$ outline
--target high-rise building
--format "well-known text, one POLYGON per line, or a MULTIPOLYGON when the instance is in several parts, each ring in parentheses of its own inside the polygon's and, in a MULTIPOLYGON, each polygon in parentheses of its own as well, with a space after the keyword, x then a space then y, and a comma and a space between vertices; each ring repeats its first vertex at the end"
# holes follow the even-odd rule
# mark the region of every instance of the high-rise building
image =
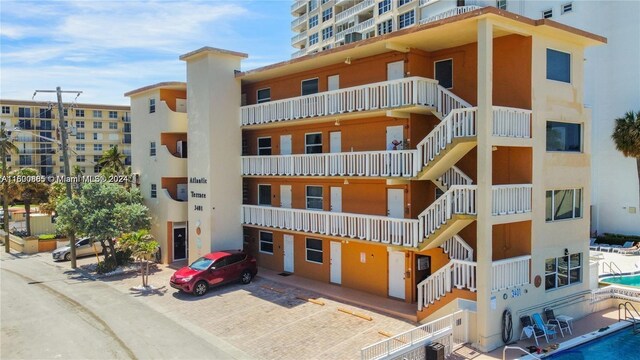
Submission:
MULTIPOLYGON (((33 168, 39 171, 41 175, 57 175, 64 174, 64 164, 59 143, 60 139, 59 118, 57 105, 34 101, 0 99, 1 119, 7 130, 12 133, 12 139, 19 150, 19 154, 10 154, 8 164, 10 169, 23 168, 33 168)), ((125 155, 125 165, 131 165, 131 126, 130 107, 99 104, 64 104, 64 116, 68 132, 69 163, 72 169, 76 164, 85 175, 93 175, 99 173, 100 169, 98 162, 103 152, 117 145, 120 152, 125 155)))

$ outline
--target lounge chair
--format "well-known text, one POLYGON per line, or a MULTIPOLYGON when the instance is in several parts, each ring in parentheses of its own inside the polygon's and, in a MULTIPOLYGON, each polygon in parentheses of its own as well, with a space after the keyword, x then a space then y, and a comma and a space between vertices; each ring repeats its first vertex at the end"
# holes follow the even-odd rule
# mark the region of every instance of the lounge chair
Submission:
POLYGON ((565 320, 557 319, 554 313, 553 309, 548 308, 543 311, 547 320, 547 325, 551 324, 552 325, 556 325, 560 330, 562 337, 564 337, 564 332, 567 331, 572 335, 572 330, 571 332, 570 324, 565 320))
POLYGON ((621 246, 616 246, 612 249, 614 253, 615 252, 619 253, 624 252, 625 249, 628 249, 632 247, 633 243, 634 242, 628 241, 630 242, 626 242, 620 247, 621 246))
POLYGON ((591 237, 589 246, 590 250, 595 251, 599 251, 599 245, 595 243, 597 239, 596 238, 592 238, 591 237))
POLYGON ((548 344, 550 336, 553 340, 557 334, 555 330, 556 325, 549 324, 545 324, 542 319, 541 315, 539 313, 535 313, 532 315, 532 319, 534 323, 534 328, 536 328, 542 331, 547 342, 548 344))
POLYGON ((539 329, 534 326, 531 319, 528 315, 520 316, 520 320, 522 327, 520 338, 521 341, 524 337, 529 338, 534 337, 535 343, 539 346, 537 338, 545 336, 545 332, 539 329))
POLYGON ((640 242, 636 242, 633 246, 621 249, 619 252, 620 253, 630 255, 640 255, 640 242))

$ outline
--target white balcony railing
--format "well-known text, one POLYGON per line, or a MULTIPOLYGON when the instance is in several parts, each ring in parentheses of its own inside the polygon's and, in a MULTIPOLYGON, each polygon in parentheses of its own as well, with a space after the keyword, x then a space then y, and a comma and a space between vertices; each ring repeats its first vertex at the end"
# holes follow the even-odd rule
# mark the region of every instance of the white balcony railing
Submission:
POLYGON ((492 215, 509 215, 532 212, 532 184, 515 184, 513 185, 492 185, 492 215))
POLYGON ((530 264, 531 256, 528 255, 523 256, 494 261, 492 265, 492 292, 499 291, 513 287, 525 285, 530 283, 530 264))
POLYGON ((308 16, 305 12, 305 14, 301 15, 295 19, 291 22, 291 27, 292 29, 297 27, 298 26, 299 26, 307 21, 308 16))
POLYGON ((339 32, 335 35, 335 42, 337 43, 341 41, 345 38, 346 34, 358 32, 363 32, 367 29, 372 28, 375 24, 375 19, 371 18, 352 27, 339 32))
POLYGON ((531 138, 531 110, 527 110, 515 108, 494 106, 493 109, 493 122, 492 127, 493 129, 492 136, 518 138, 531 138))
POLYGON ((300 7, 305 6, 306 6, 307 1, 305 0, 301 0, 297 1, 294 1, 292 5, 291 6, 291 12, 293 12, 297 11, 300 7))
POLYGON ((371 8, 375 5, 375 0, 366 0, 362 2, 339 13, 335 14, 335 20, 336 24, 340 23, 343 20, 349 17, 360 13, 371 8))
POLYGON ((418 231, 418 221, 413 219, 398 219, 381 216, 296 209, 248 205, 243 205, 242 220, 243 225, 253 225, 295 231, 350 238, 392 245, 411 247, 415 247, 418 231))
POLYGON ((476 215, 476 194, 477 186, 473 185, 457 185, 452 187, 429 206, 417 217, 420 222, 419 231, 419 242, 433 234, 444 224, 455 215, 476 215))
POLYGON ((294 45, 302 41, 305 41, 307 37, 307 33, 306 30, 297 34, 292 37, 291 44, 294 45))
POLYGON ((311 154, 264 156, 242 156, 242 175, 247 176, 321 176, 376 177, 413 177, 417 175, 414 159, 416 152, 412 150, 402 150, 398 151, 378 151, 311 154))
MULTIPOLYGON (((420 24, 424 24, 436 21, 463 14, 472 11, 482 8, 480 6, 472 5, 466 6, 456 7, 426 18, 421 20, 420 19, 420 24)), ((425 1, 421 0, 420 5, 425 5, 429 0, 425 1)))
POLYGON ((304 48, 302 49, 297 51, 292 54, 292 58, 297 58, 302 56, 306 54, 307 50, 308 49, 304 48))
POLYGON ((419 106, 436 107, 438 88, 436 80, 418 77, 409 77, 401 79, 370 84, 309 95, 241 107, 241 122, 242 126, 262 124, 299 119, 310 117, 327 116, 358 111, 381 110, 407 106, 419 106))

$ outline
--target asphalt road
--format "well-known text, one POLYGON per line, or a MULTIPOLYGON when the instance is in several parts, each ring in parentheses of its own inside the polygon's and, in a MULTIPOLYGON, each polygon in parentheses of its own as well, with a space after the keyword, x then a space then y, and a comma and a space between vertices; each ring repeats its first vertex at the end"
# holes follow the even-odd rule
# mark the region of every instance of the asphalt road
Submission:
POLYGON ((200 336, 130 296, 120 292, 99 281, 94 281, 76 273, 65 273, 60 267, 27 257, 23 258, 2 254, 0 265, 0 358, 7 359, 247 359, 247 355, 229 344, 215 338, 200 336))

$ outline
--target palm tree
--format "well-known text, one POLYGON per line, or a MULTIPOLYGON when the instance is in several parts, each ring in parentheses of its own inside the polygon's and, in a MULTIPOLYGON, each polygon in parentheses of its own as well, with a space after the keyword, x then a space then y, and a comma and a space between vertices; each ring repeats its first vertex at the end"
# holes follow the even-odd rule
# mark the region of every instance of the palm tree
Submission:
POLYGON ((153 258, 154 254, 158 251, 159 244, 149 232, 150 231, 142 229, 131 233, 123 234, 119 243, 122 248, 128 249, 132 252, 132 256, 136 259, 140 261, 140 266, 143 288, 148 288, 149 266, 149 260, 153 258))
POLYGON ((5 250, 6 254, 10 252, 9 234, 8 207, 9 196, 8 181, 6 181, 7 167, 6 159, 8 154, 13 153, 18 153, 19 149, 10 140, 9 135, 5 130, 5 124, 3 121, 0 126, 0 155, 2 158, 2 175, 4 179, 3 184, 3 224, 5 235, 4 240, 5 250))
POLYGON ((118 151, 118 147, 117 145, 104 152, 97 164, 102 167, 101 173, 105 175, 111 175, 120 174, 124 169, 124 163, 125 155, 118 151))
MULTIPOLYGON (((49 192, 49 187, 46 183, 37 181, 25 182, 22 181, 13 183, 9 191, 9 197, 23 201, 25 207, 26 223, 26 230, 27 236, 31 236, 30 220, 31 208, 31 204, 38 204, 41 202, 47 201, 49 192)), ((37 170, 30 168, 23 168, 10 171, 10 178, 14 179, 19 178, 34 178, 40 175, 37 170)))
MULTIPOLYGON (((618 151, 622 152, 625 157, 631 157, 636 159, 636 164, 637 168, 639 189, 640 190, 640 111, 635 113, 632 111, 628 111, 623 117, 615 119, 615 127, 612 138, 618 151)), ((640 191, 639 192, 639 199, 640 197, 640 191)))

